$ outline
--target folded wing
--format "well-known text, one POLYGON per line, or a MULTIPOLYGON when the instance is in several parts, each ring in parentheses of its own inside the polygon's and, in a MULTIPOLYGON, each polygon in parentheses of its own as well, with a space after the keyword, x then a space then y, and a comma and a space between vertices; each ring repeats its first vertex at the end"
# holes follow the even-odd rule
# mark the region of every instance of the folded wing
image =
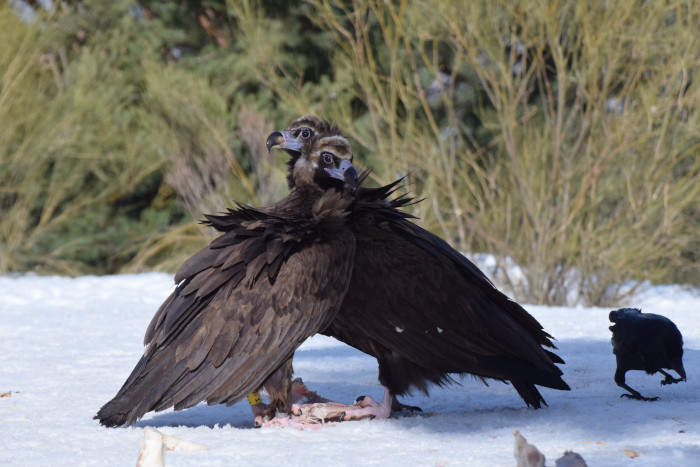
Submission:
POLYGON ((330 234, 310 220, 281 218, 262 211, 240 205, 223 216, 207 216, 209 223, 224 234, 187 261, 176 275, 177 287, 154 316, 145 336, 146 351, 118 394, 99 411, 97 418, 106 426, 131 424, 150 410, 162 410, 174 406, 177 410, 192 406, 200 402, 233 404, 262 385, 269 376, 292 357, 294 350, 307 338, 328 325, 334 316, 346 291, 351 273, 354 242, 351 234, 341 231, 330 234))
POLYGON ((404 394, 415 388, 426 391, 430 383, 441 384, 450 380, 449 373, 467 373, 482 377, 511 381, 527 404, 537 407, 544 401, 534 385, 569 389, 561 377, 562 371, 553 363, 563 363, 561 359, 543 347, 554 348, 549 336, 538 322, 519 305, 497 290, 479 269, 440 238, 414 224, 400 208, 412 200, 405 198, 387 201, 396 183, 384 187, 367 189, 357 196, 350 222, 357 239, 354 271, 346 299, 331 326, 324 332, 377 357, 379 362, 380 381, 394 394, 404 394))

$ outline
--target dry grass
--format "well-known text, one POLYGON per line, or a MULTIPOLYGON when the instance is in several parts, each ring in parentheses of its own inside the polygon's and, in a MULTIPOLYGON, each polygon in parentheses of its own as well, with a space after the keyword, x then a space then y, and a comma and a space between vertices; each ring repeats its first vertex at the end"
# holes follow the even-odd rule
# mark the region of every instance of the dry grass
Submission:
POLYGON ((251 158, 252 171, 257 181, 257 191, 261 205, 268 205, 282 198, 287 192, 286 182, 283 165, 279 159, 279 154, 268 151, 266 145, 267 136, 274 132, 274 126, 262 114, 242 104, 238 117, 238 134, 241 141, 251 158))
POLYGON ((699 226, 697 203, 700 198, 700 126, 698 81, 691 78, 700 70, 699 13, 686 1, 638 4, 623 1, 585 6, 579 3, 557 4, 535 0, 518 3, 494 1, 485 3, 446 1, 421 3, 356 0, 351 5, 336 0, 311 0, 316 24, 330 32, 337 43, 333 69, 339 85, 328 88, 331 98, 307 91, 303 86, 289 90, 289 81, 268 78, 282 75, 271 68, 261 72, 284 100, 299 109, 333 116, 354 142, 354 148, 374 163, 379 181, 386 182, 401 174, 412 174, 412 189, 429 200, 417 206, 427 228, 436 229, 462 250, 495 252, 503 263, 510 258, 525 268, 525 282, 511 281, 512 291, 519 300, 551 304, 578 302, 603 305, 619 302, 630 289, 628 281, 680 279, 673 271, 685 271, 684 280, 697 279, 698 257, 691 252, 699 226), (477 119, 483 129, 476 135, 468 119, 477 119), (354 113, 352 102, 362 102, 362 114, 354 113))
POLYGON ((0 208, 0 273, 30 270, 76 274, 94 270, 89 263, 110 254, 112 245, 105 241, 113 232, 106 228, 109 206, 132 192, 145 180, 161 168, 162 159, 142 156, 150 148, 145 134, 135 126, 127 111, 129 89, 112 86, 122 77, 108 64, 79 59, 70 65, 72 71, 69 75, 66 60, 55 61, 59 53, 44 53, 51 38, 40 35, 38 27, 24 25, 8 11, 1 11, 0 26, 3 31, 10 31, 0 53, 0 208), (89 259, 82 263, 76 260, 76 251, 89 259))

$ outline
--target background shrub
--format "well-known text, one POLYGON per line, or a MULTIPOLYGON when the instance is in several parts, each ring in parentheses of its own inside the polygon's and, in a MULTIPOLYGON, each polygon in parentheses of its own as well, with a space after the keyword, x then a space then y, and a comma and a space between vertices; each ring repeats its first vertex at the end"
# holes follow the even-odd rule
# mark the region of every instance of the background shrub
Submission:
POLYGON ((423 224, 465 252, 493 252, 498 262, 493 274, 519 301, 554 304, 579 303, 605 305, 620 301, 642 280, 700 283, 700 129, 697 74, 700 61, 700 12, 687 1, 650 2, 556 3, 533 0, 518 2, 311 0, 301 4, 275 1, 142 2, 93 0, 63 5, 27 24, 0 6, 0 173, 0 272, 108 273, 154 269, 173 270, 212 235, 195 222, 206 212, 222 211, 233 199, 252 204, 268 203, 285 195, 283 160, 263 149, 265 136, 306 112, 335 120, 350 139, 359 162, 374 167, 373 183, 385 183, 406 175, 411 193, 425 200, 412 208, 423 224))

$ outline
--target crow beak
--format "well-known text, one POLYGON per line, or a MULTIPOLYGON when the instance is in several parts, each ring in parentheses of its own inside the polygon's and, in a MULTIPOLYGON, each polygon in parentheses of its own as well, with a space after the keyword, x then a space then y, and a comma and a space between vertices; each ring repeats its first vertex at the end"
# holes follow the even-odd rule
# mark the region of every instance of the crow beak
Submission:
POLYGON ((355 169, 351 163, 347 160, 343 160, 340 164, 338 168, 330 169, 326 168, 325 170, 328 172, 331 177, 341 180, 348 184, 353 189, 357 187, 358 183, 358 175, 355 169))
POLYGON ((266 146, 269 152, 273 149, 281 149, 300 150, 304 144, 295 139, 289 131, 278 132, 273 133, 269 135, 266 141, 266 146))

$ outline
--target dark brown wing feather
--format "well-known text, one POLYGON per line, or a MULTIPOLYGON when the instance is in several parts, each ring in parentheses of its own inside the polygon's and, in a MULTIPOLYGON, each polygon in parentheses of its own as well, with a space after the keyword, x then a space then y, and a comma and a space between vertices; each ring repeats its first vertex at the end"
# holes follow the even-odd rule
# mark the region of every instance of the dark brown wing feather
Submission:
POLYGON ((398 209, 413 201, 407 198, 386 201, 397 183, 361 192, 353 208, 350 221, 356 235, 357 243, 354 272, 344 303, 332 324, 324 332, 378 358, 380 369, 380 381, 395 394, 404 394, 415 388, 426 391, 429 383, 441 384, 450 380, 449 373, 465 373, 512 382, 527 404, 538 407, 543 400, 533 384, 568 390, 555 363, 564 363, 557 356, 543 347, 554 347, 548 334, 544 332, 540 324, 519 305, 497 290, 476 266, 438 237, 410 222, 410 216, 398 209))
POLYGON ((354 239, 348 231, 323 232, 323 226, 308 219, 288 219, 240 205, 224 216, 207 216, 208 222, 224 234, 187 261, 175 277, 179 285, 154 316, 145 336, 147 350, 118 394, 99 411, 97 418, 106 426, 130 425, 149 410, 162 410, 173 406, 177 409, 189 407, 205 400, 211 404, 224 402, 233 404, 263 384, 267 378, 292 356, 295 349, 307 338, 328 325, 335 314, 345 293, 351 275, 354 239))

